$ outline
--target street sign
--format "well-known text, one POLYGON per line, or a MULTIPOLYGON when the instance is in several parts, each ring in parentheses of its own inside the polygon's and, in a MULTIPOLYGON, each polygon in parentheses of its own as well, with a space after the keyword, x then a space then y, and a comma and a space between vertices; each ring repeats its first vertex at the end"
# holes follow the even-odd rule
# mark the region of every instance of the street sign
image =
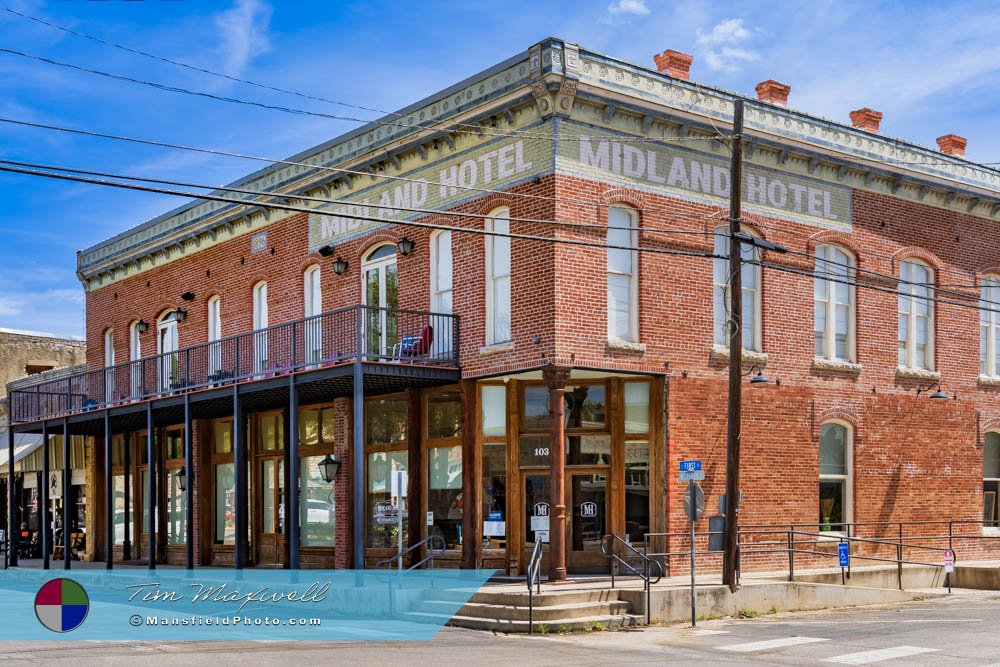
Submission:
POLYGON ((689 482, 688 489, 683 498, 685 515, 693 522, 698 520, 703 516, 705 505, 704 493, 699 485, 689 482))
POLYGON ((946 575, 954 572, 955 555, 953 551, 949 549, 944 552, 944 568, 946 575))
POLYGON ((838 543, 838 550, 839 566, 843 568, 845 567, 849 567, 850 561, 849 544, 845 542, 838 543))
POLYGON ((698 471, 702 470, 702 462, 699 460, 690 460, 688 461, 683 461, 679 462, 679 472, 685 472, 698 471))
POLYGON ((702 470, 696 470, 692 471, 683 471, 679 472, 679 481, 683 482, 698 481, 703 481, 705 478, 705 472, 702 470))

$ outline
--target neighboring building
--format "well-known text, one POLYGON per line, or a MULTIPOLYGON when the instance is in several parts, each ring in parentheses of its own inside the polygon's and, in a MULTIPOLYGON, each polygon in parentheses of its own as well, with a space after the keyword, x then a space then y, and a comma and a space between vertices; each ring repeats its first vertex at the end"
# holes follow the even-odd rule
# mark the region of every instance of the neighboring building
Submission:
POLYGON ((59 337, 51 334, 0 328, 0 422, 5 424, 7 419, 7 384, 14 380, 54 369, 85 363, 85 340, 78 338, 59 337))
MULTIPOLYGON (((656 56, 657 72, 551 39, 406 109, 238 181, 237 188, 283 193, 267 207, 246 194, 242 203, 195 201, 80 252, 77 267, 87 293, 88 374, 13 392, 16 432, 66 429, 97 443, 89 467, 98 479, 91 517, 98 558, 110 533, 115 558, 149 558, 152 535, 157 560, 203 565, 370 566, 430 534, 444 540, 444 561, 522 573, 536 537, 573 571, 607 569, 600 538, 611 532, 637 543, 650 533, 681 533, 662 548, 687 549, 678 462, 702 459, 709 514, 725 486, 728 154, 725 138, 737 95, 688 81, 689 56, 671 51, 656 56), (329 483, 320 465, 335 460, 341 465, 329 483), (562 484, 567 529, 558 527, 562 484), (409 510, 400 534, 401 494, 409 510), (338 199, 318 212, 315 198, 338 199)), ((900 521, 907 536, 947 533, 949 526, 911 523, 954 520, 961 535, 996 535, 1000 471, 1000 316, 999 171, 963 159, 964 139, 946 134, 935 151, 878 134, 879 112, 861 108, 848 126, 785 108, 789 87, 767 80, 745 105, 744 229, 790 250, 786 255, 750 250, 743 276, 745 371, 763 368, 776 383, 745 390, 741 524, 803 527, 807 551, 830 550, 838 532, 893 537, 900 521)), ((968 538, 956 544, 961 556, 988 554, 989 544, 968 538)), ((747 548, 744 567, 768 564, 747 548)))

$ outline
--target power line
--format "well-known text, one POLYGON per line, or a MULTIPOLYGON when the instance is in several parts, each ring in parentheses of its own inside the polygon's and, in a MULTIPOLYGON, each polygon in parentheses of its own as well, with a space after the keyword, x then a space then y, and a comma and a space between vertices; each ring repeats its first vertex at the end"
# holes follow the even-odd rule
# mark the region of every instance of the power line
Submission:
MULTIPOLYGON (((438 129, 430 125, 409 125, 398 122, 372 120, 289 107, 194 90, 103 71, 79 65, 6 48, 0 48, 0 52, 16 56, 107 78, 150 87, 158 90, 200 97, 229 103, 245 105, 292 114, 318 117, 335 120, 377 125, 399 129, 438 129)), ((520 131, 513 133, 499 132, 477 125, 474 129, 465 129, 445 128, 457 133, 494 136, 510 138, 522 138, 552 141, 556 139, 553 135, 520 131)), ((720 135, 649 138, 608 139, 609 141, 621 143, 661 143, 726 139, 720 135)), ((581 141, 584 137, 557 137, 561 140, 581 141)))
MULTIPOLYGON (((107 139, 201 153, 218 156, 231 157, 274 164, 300 166, 321 171, 402 182, 419 183, 439 186, 446 185, 436 181, 384 174, 375 174, 365 171, 309 163, 300 161, 270 158, 215 149, 211 149, 146 139, 130 137, 9 118, 0 117, 0 122, 10 124, 107 139)), ((486 194, 502 194, 508 196, 527 199, 574 204, 593 207, 599 210, 610 205, 594 201, 517 192, 448 183, 447 186, 470 192, 476 192, 486 194)), ((689 214, 677 212, 671 209, 644 207, 642 212, 653 212, 671 216, 690 218, 689 214)), ((721 207, 715 206, 718 215, 725 212, 721 207)))

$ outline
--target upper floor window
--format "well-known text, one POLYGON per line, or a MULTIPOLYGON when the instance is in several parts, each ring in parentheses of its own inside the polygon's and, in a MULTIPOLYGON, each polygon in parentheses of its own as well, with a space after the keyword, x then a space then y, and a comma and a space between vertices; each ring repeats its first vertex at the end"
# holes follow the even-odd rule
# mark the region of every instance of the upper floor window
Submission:
POLYGON ((855 278, 855 261, 852 255, 837 246, 823 245, 815 249, 816 260, 814 276, 815 356, 819 358, 852 362, 855 358, 855 289, 852 283, 855 278))
POLYGON ((268 368, 268 337, 266 331, 261 331, 268 327, 267 283, 262 281, 253 286, 253 329, 257 332, 253 334, 254 342, 254 371, 259 373, 268 368))
POLYGON ((608 334, 609 338, 630 341, 638 341, 638 250, 638 235, 635 223, 635 211, 622 207, 610 207, 608 211, 607 252, 607 304, 608 334))
POLYGON ((104 334, 104 363, 107 370, 105 372, 105 402, 112 402, 114 399, 114 394, 115 374, 112 368, 115 364, 114 338, 113 329, 108 329, 104 334))
POLYGON ((850 427, 840 422, 828 422, 821 425, 820 430, 819 457, 819 522, 821 531, 847 532, 848 526, 852 520, 852 431, 850 427))
MULTIPOLYGON (((761 300, 760 287, 761 281, 760 250, 755 246, 741 243, 742 267, 742 331, 741 342, 743 350, 762 351, 761 321, 761 300)), ((730 242, 728 227, 724 226, 715 230, 713 269, 713 302, 714 342, 716 346, 729 346, 729 263, 728 259, 730 242)))
POLYGON ((486 221, 486 231, 499 235, 486 235, 486 344, 502 343, 511 340, 511 244, 509 236, 501 236, 509 233, 509 209, 503 208, 492 213, 486 221))
POLYGON ((308 361, 312 363, 320 361, 323 357, 323 343, 322 318, 316 317, 322 313, 321 275, 320 266, 314 265, 305 270, 304 277, 304 316, 308 318, 303 327, 305 351, 308 361))
POLYGON ((933 370, 933 270, 925 264, 908 259, 900 264, 898 311, 898 363, 900 367, 916 369, 933 370))
POLYGON ((998 517, 998 495, 1000 495, 1000 433, 992 431, 985 434, 983 450, 984 456, 983 488, 984 492, 984 513, 983 517, 984 527, 991 528, 1000 527, 1000 517, 998 517))
POLYGON ((439 313, 452 314, 452 236, 450 231, 444 230, 434 232, 431 237, 431 311, 439 313))
POLYGON ((988 275, 983 278, 981 290, 980 317, 980 374, 987 376, 1000 376, 1000 351, 998 347, 1000 343, 1000 277, 993 275, 988 275))
POLYGON ((212 376, 218 377, 222 368, 221 361, 222 352, 221 344, 217 342, 221 339, 221 300, 219 296, 215 295, 210 298, 207 303, 208 339, 209 343, 212 343, 209 348, 209 379, 213 379, 212 376))
POLYGON ((142 374, 141 363, 138 363, 142 356, 141 349, 141 335, 139 329, 139 321, 133 321, 129 327, 129 354, 130 368, 130 396, 135 397, 141 395, 142 374))

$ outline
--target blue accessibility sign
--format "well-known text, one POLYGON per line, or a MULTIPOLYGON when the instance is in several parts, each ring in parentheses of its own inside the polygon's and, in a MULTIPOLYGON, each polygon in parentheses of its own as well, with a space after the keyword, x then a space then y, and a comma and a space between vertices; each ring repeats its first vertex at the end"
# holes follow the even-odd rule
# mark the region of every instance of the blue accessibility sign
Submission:
POLYGON ((849 544, 845 542, 838 543, 838 549, 839 567, 849 567, 850 563, 850 559, 849 544))
POLYGON ((686 461, 679 461, 679 472, 689 472, 698 471, 702 470, 702 462, 699 460, 690 460, 686 461))

